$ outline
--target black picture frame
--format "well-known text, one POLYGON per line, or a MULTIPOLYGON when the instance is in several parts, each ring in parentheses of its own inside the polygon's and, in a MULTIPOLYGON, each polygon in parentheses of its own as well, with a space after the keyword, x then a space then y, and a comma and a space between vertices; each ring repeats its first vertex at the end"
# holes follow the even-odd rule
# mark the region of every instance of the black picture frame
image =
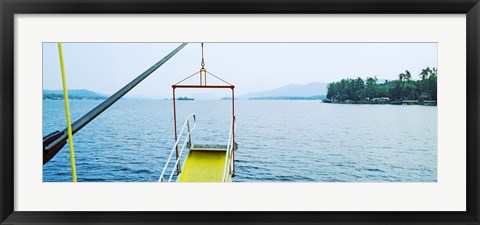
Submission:
POLYGON ((479 166, 478 142, 479 136, 479 75, 480 53, 479 49, 480 33, 480 7, 479 0, 196 0, 100 0, 96 1, 66 0, 0 0, 1 22, 1 58, 0 63, 1 73, 0 106, 1 112, 0 159, 0 224, 151 224, 305 224, 425 224, 479 224, 479 166), (245 13, 249 14, 266 13, 302 13, 314 14, 321 13, 339 13, 424 14, 466 14, 467 22, 467 82, 466 86, 467 100, 467 169, 467 212, 461 212, 26 212, 14 211, 14 58, 14 14, 66 14, 87 14, 106 13, 110 14, 181 13, 245 13))

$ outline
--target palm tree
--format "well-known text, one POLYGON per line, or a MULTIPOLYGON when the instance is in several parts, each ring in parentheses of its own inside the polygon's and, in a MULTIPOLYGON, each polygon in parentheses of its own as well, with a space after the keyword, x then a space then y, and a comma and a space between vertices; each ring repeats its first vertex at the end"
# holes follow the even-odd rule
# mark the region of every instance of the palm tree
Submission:
POLYGON ((399 81, 402 82, 403 82, 403 80, 405 76, 405 74, 404 73, 400 73, 398 76, 399 77, 399 81))
POLYGON ((434 66, 431 72, 431 75, 435 77, 437 76, 437 70, 434 66))
POLYGON ((429 68, 427 67, 426 69, 422 69, 422 72, 418 75, 420 75, 421 80, 425 80, 429 74, 430 72, 429 73, 429 68))
POLYGON ((411 73, 407 70, 406 70, 404 75, 404 79, 407 81, 410 81, 411 79, 411 73))

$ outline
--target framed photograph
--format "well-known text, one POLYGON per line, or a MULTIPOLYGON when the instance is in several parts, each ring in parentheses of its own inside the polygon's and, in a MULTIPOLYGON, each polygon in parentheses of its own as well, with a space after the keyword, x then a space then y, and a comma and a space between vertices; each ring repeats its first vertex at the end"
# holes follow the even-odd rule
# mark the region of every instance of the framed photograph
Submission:
POLYGON ((216 1, 111 1, 77 2, 40 0, 35 2, 2 0, 1 83, 2 133, 1 137, 0 224, 44 224, 61 223, 90 224, 262 224, 266 223, 359 224, 387 223, 410 224, 478 224, 478 126, 480 6, 478 0, 362 1, 245 1, 222 2, 216 1))

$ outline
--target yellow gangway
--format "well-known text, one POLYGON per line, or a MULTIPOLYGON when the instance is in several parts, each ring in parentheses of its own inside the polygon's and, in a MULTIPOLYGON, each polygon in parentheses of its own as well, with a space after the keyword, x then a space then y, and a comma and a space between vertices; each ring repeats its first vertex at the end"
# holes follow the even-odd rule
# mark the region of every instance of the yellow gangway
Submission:
POLYGON ((179 175, 178 182, 223 182, 223 177, 224 167, 226 160, 226 150, 216 150, 196 149, 192 148, 189 152, 184 165, 182 171, 179 175))
POLYGON ((233 174, 233 155, 238 146, 233 140, 233 135, 235 120, 233 117, 228 138, 228 145, 210 144, 192 144, 192 140, 191 135, 196 126, 196 118, 194 113, 186 118, 186 120, 175 144, 169 156, 159 179, 159 182, 170 182, 174 180, 175 174, 177 174, 176 182, 230 182, 233 174), (178 151, 178 156, 173 164, 173 155, 178 151), (184 140, 182 144, 179 144, 180 140, 184 140), (182 157, 187 150, 185 158, 182 157), (171 174, 167 176, 168 172, 171 174))

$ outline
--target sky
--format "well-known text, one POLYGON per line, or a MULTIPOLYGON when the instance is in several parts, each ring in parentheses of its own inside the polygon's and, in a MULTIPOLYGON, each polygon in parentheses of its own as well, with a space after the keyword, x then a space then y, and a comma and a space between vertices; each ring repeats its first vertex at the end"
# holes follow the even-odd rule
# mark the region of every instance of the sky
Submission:
MULTIPOLYGON (((437 43, 204 43, 205 67, 208 71, 235 85, 236 96, 252 92, 268 90, 292 84, 304 84, 312 82, 332 82, 347 78, 363 78, 377 76, 377 78, 390 80, 397 79, 399 73, 409 70, 413 79, 419 79, 418 74, 426 67, 437 67, 437 43)), ((109 95, 114 93, 176 48, 181 43, 62 43, 68 89, 86 89, 109 95)), ((190 43, 126 95, 129 97, 171 98, 172 90, 171 85, 200 70, 201 66, 201 43, 190 43)), ((62 90, 62 85, 58 48, 56 43, 43 43, 43 89, 62 90)), ((179 91, 178 96, 203 93, 205 92, 223 97, 230 94, 229 90, 184 89, 179 91)), ((213 82, 213 78, 208 77, 206 82, 213 82)))

